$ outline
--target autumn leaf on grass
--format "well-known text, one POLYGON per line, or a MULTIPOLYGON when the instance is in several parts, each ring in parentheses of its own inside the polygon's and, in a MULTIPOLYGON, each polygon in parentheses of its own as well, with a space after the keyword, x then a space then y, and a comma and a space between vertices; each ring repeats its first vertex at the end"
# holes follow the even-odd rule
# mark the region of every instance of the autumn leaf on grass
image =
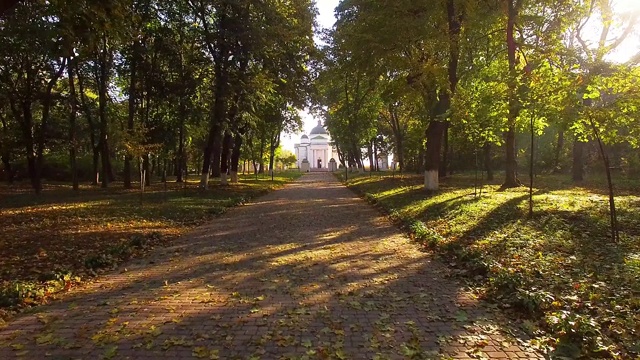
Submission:
POLYGON ((54 338, 54 337, 53 333, 45 333, 47 334, 42 334, 36 337, 36 344, 41 345, 47 344, 52 342, 54 338))
POLYGON ((192 352, 192 355, 197 358, 219 359, 218 353, 218 350, 210 350, 203 346, 199 346, 201 347, 195 347, 192 352))
POLYGON ((455 316, 455 320, 458 322, 466 322, 468 319, 468 315, 463 311, 458 311, 455 316))
POLYGON ((118 346, 116 345, 111 346, 107 347, 103 355, 103 359, 107 360, 110 359, 114 358, 117 354, 118 346))
POLYGON ((162 330, 161 329, 156 327, 157 326, 152 325, 147 332, 147 334, 152 335, 150 336, 156 337, 162 334, 162 330))
POLYGON ((312 344, 311 340, 307 339, 303 340, 300 344, 306 348, 311 348, 312 344))

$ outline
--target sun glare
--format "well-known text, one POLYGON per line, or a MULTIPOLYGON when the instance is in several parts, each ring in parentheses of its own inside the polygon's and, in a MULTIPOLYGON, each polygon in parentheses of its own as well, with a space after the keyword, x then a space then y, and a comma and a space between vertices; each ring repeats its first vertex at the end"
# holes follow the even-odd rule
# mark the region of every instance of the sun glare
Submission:
POLYGON ((617 10, 623 13, 635 12, 640 11, 640 0, 617 0, 615 6, 619 9, 617 10))

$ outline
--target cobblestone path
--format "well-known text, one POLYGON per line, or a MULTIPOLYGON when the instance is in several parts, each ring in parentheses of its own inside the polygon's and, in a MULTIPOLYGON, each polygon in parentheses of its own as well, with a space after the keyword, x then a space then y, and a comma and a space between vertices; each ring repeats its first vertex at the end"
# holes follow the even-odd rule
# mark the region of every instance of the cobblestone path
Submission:
POLYGON ((475 301, 455 280, 448 277, 446 267, 423 252, 380 214, 327 174, 308 174, 295 183, 259 199, 255 203, 237 208, 146 258, 124 265, 118 272, 100 277, 98 281, 65 295, 62 300, 18 317, 0 329, 0 359, 258 359, 420 359, 443 358, 541 358, 537 354, 524 348, 520 340, 510 334, 501 317, 475 301))

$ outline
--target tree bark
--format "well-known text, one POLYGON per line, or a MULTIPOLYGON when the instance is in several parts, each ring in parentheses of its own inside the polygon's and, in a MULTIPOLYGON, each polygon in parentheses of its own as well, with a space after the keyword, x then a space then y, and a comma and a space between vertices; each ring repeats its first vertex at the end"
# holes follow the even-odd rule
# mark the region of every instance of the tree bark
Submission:
POLYGON ((439 188, 438 174, 440 166, 442 144, 444 131, 445 131, 446 123, 442 121, 432 120, 429 125, 426 131, 426 141, 425 164, 425 180, 424 185, 426 190, 431 191, 437 191, 439 188))
POLYGON ((0 147, 2 150, 0 156, 7 178, 6 179, 9 185, 13 184, 14 178, 14 174, 13 169, 11 163, 11 146, 9 140, 9 132, 8 123, 4 116, 0 116, 2 127, 2 136, 4 139, 4 144, 0 147))
POLYGON ((84 86, 83 78, 78 68, 78 64, 76 61, 76 76, 78 80, 79 93, 79 99, 86 117, 89 130, 89 134, 91 147, 93 154, 93 168, 92 185, 98 185, 100 176, 99 173, 99 156, 100 148, 98 143, 97 145, 96 136, 95 125, 91 111, 91 110, 87 101, 84 86))
POLYGON ((488 181, 492 181, 494 180, 494 176, 492 162, 492 147, 490 143, 486 143, 483 148, 484 162, 484 166, 485 170, 487 173, 487 179, 488 181))
POLYGON ((513 0, 508 0, 506 39, 507 45, 509 71, 508 90, 508 104, 509 108, 507 121, 508 127, 505 136, 506 161, 505 168, 505 180, 501 188, 509 188, 521 186, 521 184, 517 177, 517 157, 515 137, 516 131, 516 120, 519 114, 519 102, 517 97, 518 85, 516 78, 516 70, 517 60, 516 56, 517 46, 514 35, 516 19, 518 15, 518 9, 513 0))
POLYGON ((442 161, 440 162, 439 173, 439 177, 442 178, 447 176, 448 165, 449 159, 449 129, 450 125, 447 121, 444 128, 443 135, 442 161))
MULTIPOLYGON (((137 78, 137 62, 138 54, 137 56, 138 48, 137 41, 134 41, 132 48, 132 52, 130 68, 131 68, 129 88, 128 110, 127 131, 130 142, 133 137, 135 116, 136 110, 137 86, 136 88, 137 78)), ((132 175, 131 162, 133 157, 130 151, 126 151, 124 163, 124 187, 128 189, 132 188, 132 175)))
POLYGON ((142 169, 145 174, 145 186, 150 186, 151 184, 151 171, 149 154, 147 153, 142 156, 142 169))
POLYGON ((279 126, 278 128, 274 134, 272 134, 270 141, 270 161, 269 165, 270 175, 272 175, 273 176, 275 169, 274 170, 275 162, 275 151, 280 145, 280 135, 282 130, 279 126))
POLYGON ((97 80, 98 84, 99 98, 100 140, 99 142, 100 146, 101 155, 102 175, 103 173, 101 186, 104 188, 108 187, 111 175, 111 166, 109 160, 110 158, 108 140, 108 120, 106 112, 107 102, 108 74, 108 64, 109 60, 107 54, 106 35, 103 35, 103 44, 101 57, 99 65, 99 76, 97 80))
POLYGON ((76 137, 77 133, 76 125, 77 115, 77 101, 75 87, 74 70, 74 66, 69 59, 68 77, 69 79, 70 97, 69 136, 69 155, 72 180, 72 187, 74 191, 78 191, 79 187, 79 183, 77 167, 77 141, 76 137))
POLYGON ((181 113, 180 118, 179 139, 177 160, 176 169, 176 175, 177 177, 176 182, 180 183, 184 181, 183 177, 183 173, 186 168, 185 143, 185 120, 184 118, 185 114, 185 110, 184 101, 181 97, 180 102, 181 113))
POLYGON ((233 137, 231 133, 227 131, 224 136, 223 140, 221 158, 221 167, 220 172, 221 172, 220 176, 222 185, 227 185, 228 183, 227 177, 229 173, 230 150, 232 149, 233 145, 233 137))
MULTIPOLYGON (((243 141, 243 138, 241 134, 236 134, 233 143, 233 148, 231 158, 231 183, 238 183, 238 174, 239 162, 241 154, 241 150, 243 141)), ((244 174, 244 167, 243 172, 244 174)))
POLYGON ((27 160, 27 168, 32 187, 37 195, 41 192, 41 180, 38 175, 36 162, 37 158, 32 127, 33 129, 33 125, 32 103, 28 100, 26 100, 21 103, 21 115, 22 121, 21 123, 22 127, 23 139, 25 147, 27 160))
POLYGON ((373 139, 369 141, 367 145, 368 146, 368 150, 370 166, 370 172, 374 171, 375 169, 374 153, 372 144, 374 140, 373 139))
POLYGON ((459 64, 460 49, 459 48, 459 38, 461 30, 462 21, 462 17, 456 14, 455 0, 447 0, 446 6, 447 14, 449 44, 448 75, 449 87, 448 91, 444 90, 439 93, 439 99, 434 110, 434 114, 426 132, 427 143, 425 157, 425 189, 429 191, 435 191, 439 189, 439 176, 441 153, 444 134, 447 128, 446 117, 451 105, 451 97, 455 93, 458 81, 458 76, 457 72, 459 64))

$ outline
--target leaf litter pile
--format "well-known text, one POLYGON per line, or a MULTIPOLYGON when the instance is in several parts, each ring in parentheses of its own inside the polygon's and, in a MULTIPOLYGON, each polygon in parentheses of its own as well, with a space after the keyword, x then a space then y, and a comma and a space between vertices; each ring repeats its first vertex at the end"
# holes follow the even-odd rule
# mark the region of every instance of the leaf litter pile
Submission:
POLYGON ((477 188, 474 195, 473 178, 462 175, 445 180, 441 191, 435 195, 424 194, 421 184, 422 178, 415 176, 366 176, 350 179, 349 186, 382 209, 411 233, 413 237, 438 253, 464 278, 468 279, 485 299, 520 316, 523 320, 522 328, 535 338, 538 345, 558 357, 575 358, 627 358, 640 356, 640 188, 637 183, 622 180, 616 197, 621 235, 620 243, 613 243, 609 238, 608 203, 603 183, 594 180, 588 187, 575 187, 559 176, 537 177, 534 201, 534 218, 528 219, 528 188, 500 192, 498 182, 484 187, 481 196, 477 188))
POLYGON ((43 193, 38 196, 31 193, 27 185, 0 186, 0 319, 5 318, 16 310, 46 302, 57 294, 103 271, 112 269, 123 261, 143 255, 156 246, 165 245, 173 239, 216 215, 223 213, 226 208, 237 205, 293 179, 298 175, 286 173, 273 181, 248 177, 239 184, 228 186, 214 186, 204 192, 197 189, 197 183, 188 183, 185 188, 182 184, 168 183, 166 187, 160 183, 146 188, 144 194, 137 190, 126 190, 117 185, 107 190, 83 185, 77 194, 64 185, 46 184, 43 193))

